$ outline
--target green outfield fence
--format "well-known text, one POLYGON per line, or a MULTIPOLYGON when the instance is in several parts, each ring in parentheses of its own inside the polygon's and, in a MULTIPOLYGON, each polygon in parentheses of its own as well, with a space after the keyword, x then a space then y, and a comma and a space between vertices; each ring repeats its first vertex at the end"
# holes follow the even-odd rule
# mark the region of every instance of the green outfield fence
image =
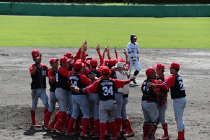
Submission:
POLYGON ((210 17, 210 5, 90 5, 60 4, 38 3, 19 3, 7 2, 4 2, 0 3, 0 15, 13 15, 46 16, 80 16, 101 17, 210 17))

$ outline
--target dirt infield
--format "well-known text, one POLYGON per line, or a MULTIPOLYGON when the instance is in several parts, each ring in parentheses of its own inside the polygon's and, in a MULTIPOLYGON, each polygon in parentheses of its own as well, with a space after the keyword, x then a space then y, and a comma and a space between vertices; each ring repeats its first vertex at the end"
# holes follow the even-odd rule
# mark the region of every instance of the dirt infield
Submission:
MULTIPOLYGON (((183 78, 186 91, 186 97, 187 101, 186 108, 184 112, 184 118, 186 129, 186 140, 209 140, 210 134, 210 94, 209 96, 210 80, 209 74, 210 66, 210 50, 200 50, 178 49, 141 49, 140 56, 140 61, 142 69, 137 78, 137 85, 131 87, 131 91, 129 97, 129 102, 127 106, 127 112, 132 124, 132 126, 135 132, 135 137, 127 138, 129 140, 141 140, 142 136, 143 114, 141 108, 141 98, 142 94, 140 88, 143 81, 146 78, 145 71, 148 67, 153 66, 160 62, 166 65, 170 64, 172 61, 176 61, 180 63, 181 69, 179 73, 183 78)), ((83 139, 76 136, 72 138, 64 136, 59 136, 50 132, 46 132, 41 129, 34 129, 30 128, 30 108, 31 104, 30 89, 31 78, 28 68, 33 62, 31 56, 31 51, 36 48, 4 47, 0 47, 0 67, 1 71, 0 78, 1 83, 0 86, 0 130, 0 140, 24 139, 79 139, 83 139)), ((70 51, 73 53, 77 52, 78 48, 38 48, 42 54, 42 63, 49 65, 48 60, 53 57, 60 58, 65 52, 70 51)), ((172 106, 172 101, 169 94, 168 101, 168 107, 166 116, 169 126, 169 134, 172 140, 173 139, 177 138, 176 124, 172 106)), ((36 118, 38 123, 41 123, 43 118, 43 106, 41 100, 39 100, 36 118)), ((89 48, 87 52, 90 57, 99 58, 94 48, 89 48)), ((156 133, 156 137, 162 136, 163 132, 160 123, 156 133)), ((122 49, 117 49, 121 57, 123 57, 122 49)), ((166 66, 165 74, 169 76, 169 70, 166 66)), ((114 53, 113 49, 110 49, 112 58, 114 57, 114 53)))

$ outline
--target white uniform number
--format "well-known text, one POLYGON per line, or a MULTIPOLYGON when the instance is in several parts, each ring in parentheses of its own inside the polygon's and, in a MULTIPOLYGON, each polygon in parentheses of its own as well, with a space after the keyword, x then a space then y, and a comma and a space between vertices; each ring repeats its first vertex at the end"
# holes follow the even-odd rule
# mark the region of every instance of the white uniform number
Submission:
POLYGON ((179 77, 177 78, 179 82, 180 88, 181 91, 185 90, 185 86, 184 88, 182 77, 179 77))
POLYGON ((145 91, 145 92, 149 91, 149 87, 148 89, 147 84, 149 83, 145 82, 143 84, 143 91, 145 91))
POLYGON ((71 80, 71 86, 77 86, 77 81, 75 81, 71 80))
POLYGON ((105 86, 101 89, 104 91, 103 94, 104 96, 113 95, 113 87, 111 85, 109 88, 106 86, 105 86))

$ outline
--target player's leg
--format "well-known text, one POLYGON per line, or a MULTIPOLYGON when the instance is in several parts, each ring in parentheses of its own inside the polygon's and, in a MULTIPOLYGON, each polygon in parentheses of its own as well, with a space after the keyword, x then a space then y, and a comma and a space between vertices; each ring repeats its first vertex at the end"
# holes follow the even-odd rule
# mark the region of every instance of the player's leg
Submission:
POLYGON ((122 114, 122 119, 126 134, 125 132, 124 137, 131 137, 135 135, 135 134, 131 126, 131 124, 126 112, 126 106, 128 102, 128 97, 123 97, 123 101, 122 114))
POLYGON ((150 123, 151 123, 151 120, 148 113, 149 107, 147 101, 142 101, 142 103, 141 104, 144 117, 143 132, 143 139, 147 139, 147 138, 149 134, 148 132, 150 123))
POLYGON ((159 113, 157 106, 157 103, 155 102, 147 102, 148 106, 148 113, 151 120, 151 124, 149 125, 148 132, 149 136, 146 138, 150 139, 155 137, 155 133, 157 129, 157 128, 159 113))
POLYGON ((174 99, 173 103, 174 111, 175 118, 177 125, 178 135, 178 139, 183 139, 184 137, 185 125, 183 119, 183 114, 186 102, 186 98, 184 97, 182 98, 174 99))
POLYGON ((63 129, 65 131, 67 129, 70 117, 71 117, 72 111, 72 94, 70 90, 67 95, 68 100, 67 98, 68 102, 67 106, 68 104, 68 109, 66 114, 67 116, 66 120, 64 124, 63 129))
POLYGON ((37 92, 37 90, 36 89, 32 89, 31 92, 32 103, 31 110, 31 125, 35 127, 42 127, 36 123, 35 118, 36 110, 38 102, 38 97, 39 99, 37 92))
POLYGON ((115 93, 115 98, 117 106, 115 114, 116 129, 116 134, 119 139, 121 137, 120 133, 120 129, 122 124, 122 118, 121 113, 123 101, 123 93, 115 93))
MULTIPOLYGON (((134 73, 135 78, 139 73, 141 69, 141 68, 140 64, 138 60, 136 60, 136 62, 134 64, 134 68, 136 69, 134 73)), ((135 79, 133 82, 136 84, 135 79)))
POLYGON ((51 116, 55 109, 56 100, 55 93, 55 92, 50 91, 50 101, 49 108, 46 114, 44 122, 44 129, 46 130, 50 130, 48 126, 49 121, 51 116))
POLYGON ((60 110, 60 111, 57 122, 54 128, 55 132, 59 133, 60 134, 66 119, 67 103, 67 93, 68 91, 61 88, 56 88, 55 92, 56 98, 58 101, 59 106, 60 110))
POLYGON ((90 130, 89 131, 89 135, 93 135, 94 133, 94 95, 93 94, 95 93, 90 93, 92 94, 88 94, 87 97, 87 98, 89 102, 89 124, 90 130))
POLYGON ((39 96, 42 101, 42 102, 44 106, 44 113, 43 126, 44 124, 44 120, 47 114, 49 106, 48 100, 48 96, 46 90, 47 89, 38 89, 40 93, 40 96, 39 96))
POLYGON ((105 138, 106 123, 106 122, 108 119, 108 109, 107 111, 108 106, 106 102, 107 101, 100 101, 99 106, 99 112, 100 126, 100 130, 101 140, 104 140, 105 138))
POLYGON ((86 97, 86 95, 77 95, 78 97, 78 102, 77 102, 80 106, 80 108, 82 112, 83 116, 82 125, 82 130, 80 134, 80 136, 85 137, 89 137, 88 133, 87 135, 86 132, 88 126, 89 118, 89 103, 86 97))
POLYGON ((73 107, 72 111, 72 115, 69 121, 67 129, 65 134, 68 135, 73 135, 73 128, 74 124, 76 121, 79 115, 79 110, 80 112, 79 105, 77 102, 78 98, 76 97, 79 95, 72 95, 72 102, 73 106, 71 107, 73 107))
POLYGON ((113 138, 113 139, 117 139, 116 134, 116 126, 115 117, 117 106, 116 105, 116 101, 114 100, 108 100, 107 102, 108 106, 107 104, 108 108, 107 107, 108 111, 108 121, 110 124, 110 130, 112 134, 112 135, 110 139, 113 138))
POLYGON ((165 117, 166 112, 167 108, 167 101, 166 99, 166 103, 163 105, 159 107, 159 121, 161 122, 163 130, 164 130, 164 135, 158 139, 161 139, 159 140, 165 139, 169 139, 168 130, 168 125, 166 120, 165 117))
POLYGON ((131 57, 129 57, 130 60, 129 71, 131 74, 132 68, 134 65, 131 57))
POLYGON ((95 132, 94 133, 95 137, 99 137, 99 129, 100 125, 99 116, 99 94, 98 93, 94 93, 94 118, 95 132))

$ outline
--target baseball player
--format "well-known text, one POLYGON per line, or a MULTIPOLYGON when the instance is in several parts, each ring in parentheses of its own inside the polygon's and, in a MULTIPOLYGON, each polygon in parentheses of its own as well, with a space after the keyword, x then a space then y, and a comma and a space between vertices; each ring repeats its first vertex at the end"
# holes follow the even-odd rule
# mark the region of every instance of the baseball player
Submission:
POLYGON ((148 82, 157 83, 157 80, 155 80, 156 76, 156 73, 154 68, 150 67, 146 70, 145 74, 146 73, 147 78, 143 83, 141 88, 143 93, 141 106, 142 106, 143 113, 145 122, 144 121, 143 128, 143 140, 151 139, 155 139, 155 133, 157 128, 159 113, 157 105, 157 103, 159 99, 159 95, 163 95, 166 96, 164 92, 163 94, 160 90, 160 89, 152 87, 148 88, 147 87, 148 82))
MULTIPOLYGON (((94 133, 95 137, 98 137, 99 135, 99 107, 99 97, 98 93, 92 93, 87 95, 90 106, 90 120, 89 118, 90 126, 90 133, 88 134, 93 135, 94 133), (94 126, 95 123, 95 132, 93 132, 94 126)), ((101 76, 99 72, 96 68, 98 65, 97 59, 91 59, 90 62, 90 71, 88 75, 89 78, 89 75, 94 74, 94 77, 100 78, 101 76)), ((95 79, 93 79, 92 82, 95 82, 95 79)), ((103 65, 103 62, 102 63, 103 65)))
POLYGON ((117 88, 122 88, 122 87, 130 82, 130 80, 125 80, 109 79, 108 74, 109 76, 110 71, 108 67, 104 66, 101 71, 103 76, 102 79, 98 80, 89 86, 83 89, 76 87, 72 87, 70 88, 76 92, 76 93, 81 92, 85 92, 89 94, 92 93, 98 92, 99 94, 100 99, 99 110, 100 126, 100 130, 101 140, 104 140, 104 134, 106 127, 105 123, 106 123, 107 119, 110 123, 110 127, 112 134, 113 135, 109 138, 112 139, 117 139, 116 135, 116 131, 115 126, 116 128, 115 119, 116 104, 115 97, 115 93, 117 92, 117 88))
MULTIPOLYGON (((159 121, 161 122, 163 130, 164 130, 164 134, 163 136, 158 139, 160 140, 166 140, 170 139, 169 135, 168 134, 168 125, 166 120, 165 117, 166 112, 167 108, 167 96, 159 96, 158 111, 159 109, 159 121)), ((157 75, 156 80, 158 80, 158 83, 161 83, 166 82, 168 78, 164 74, 165 67, 164 64, 160 63, 159 63, 155 66, 153 67, 157 69, 156 70, 157 75)), ((163 92, 167 95, 167 92, 161 89, 159 89, 163 92)))
MULTIPOLYGON (((133 65, 135 69, 136 69, 133 75, 136 77, 140 71, 141 69, 141 67, 139 61, 139 47, 137 42, 136 44, 137 36, 134 34, 133 33, 130 37, 130 41, 131 40, 128 44, 127 46, 127 50, 129 55, 130 62, 130 66, 129 71, 131 72, 133 65)), ((134 79, 133 83, 136 84, 136 82, 134 79)))
POLYGON ((180 69, 180 64, 176 62, 172 62, 168 67, 170 67, 170 74, 172 74, 172 76, 168 77, 168 79, 166 83, 158 84, 149 83, 148 86, 148 87, 152 86, 157 87, 163 89, 169 90, 169 87, 171 92, 171 97, 173 100, 173 105, 175 118, 177 125, 178 135, 178 139, 175 140, 185 140, 184 133, 185 135, 185 125, 183 119, 183 114, 185 107, 186 103, 186 99, 185 88, 183 84, 183 80, 181 76, 178 73, 180 69))
POLYGON ((60 58, 60 63, 61 67, 58 69, 58 73, 56 75, 56 83, 55 96, 58 101, 59 106, 60 110, 59 116, 55 126, 53 129, 56 133, 61 134, 62 134, 62 131, 61 131, 66 120, 67 102, 67 94, 69 93, 70 89, 69 85, 67 84, 69 72, 68 70, 70 58, 69 60, 68 58, 64 56, 60 58))
MULTIPOLYGON (((73 135, 73 129, 74 121, 75 123, 77 118, 78 118, 80 110, 80 108, 83 115, 82 126, 82 130, 80 134, 80 136, 89 138, 89 136, 86 132, 88 124, 89 116, 89 103, 88 101, 85 93, 76 93, 72 92, 72 96, 73 110, 72 115, 69 121, 68 127, 66 131, 65 135, 73 135)), ((73 65, 75 72, 69 78, 69 82, 71 86, 77 86, 81 88, 87 87, 86 86, 91 84, 91 80, 87 78, 84 74, 81 73, 82 68, 82 64, 78 62, 77 62, 73 65)))
MULTIPOLYGON (((126 105, 128 101, 129 87, 129 85, 125 85, 123 88, 119 88, 118 91, 119 92, 115 94, 115 98, 117 103, 116 117, 115 122, 116 120, 116 130, 117 138, 121 138, 120 131, 122 123, 122 119, 123 119, 124 125, 128 131, 124 135, 124 137, 129 137, 134 136, 134 132, 131 126, 126 113, 126 105)), ((117 62, 116 66, 111 69, 113 71, 110 76, 110 78, 122 80, 127 80, 129 74, 128 69, 125 63, 121 62, 117 62)))
POLYGON ((48 126, 49 121, 52 114, 54 112, 56 100, 55 94, 56 84, 56 75, 58 68, 58 63, 59 59, 53 58, 51 58, 49 62, 52 68, 50 70, 48 74, 49 79, 50 91, 50 103, 48 111, 45 118, 44 125, 44 130, 51 130, 48 126))
POLYGON ((42 127, 36 123, 35 118, 35 113, 37 106, 38 101, 39 97, 42 101, 44 106, 44 111, 45 117, 48 110, 48 97, 46 91, 46 76, 48 76, 49 69, 45 64, 41 64, 41 53, 36 49, 31 52, 33 60, 34 60, 35 64, 31 65, 29 68, 29 69, 31 76, 32 81, 31 84, 31 95, 32 99, 31 114, 31 125, 34 127, 42 127))

